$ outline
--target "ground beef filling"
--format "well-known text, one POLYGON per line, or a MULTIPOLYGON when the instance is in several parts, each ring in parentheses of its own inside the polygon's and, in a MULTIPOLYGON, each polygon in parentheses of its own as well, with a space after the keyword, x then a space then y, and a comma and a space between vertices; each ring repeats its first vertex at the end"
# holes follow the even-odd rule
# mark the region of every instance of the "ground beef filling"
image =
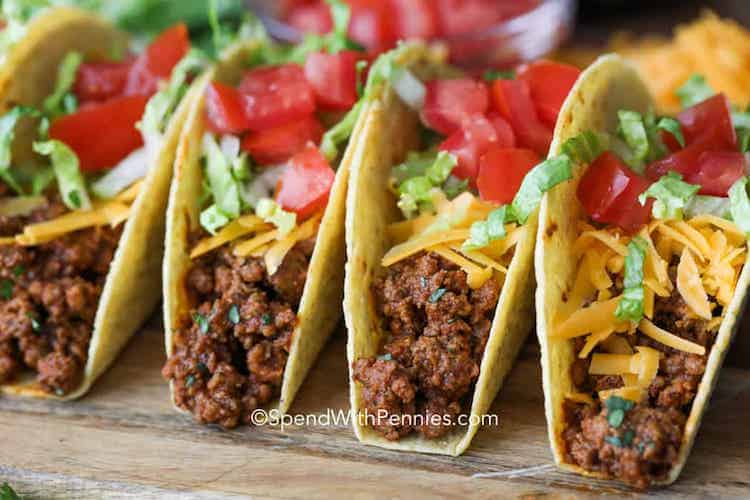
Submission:
POLYGON ((284 370, 297 320, 296 313, 302 294, 315 240, 297 243, 287 255, 276 273, 269 277, 262 259, 235 257, 227 246, 196 259, 186 277, 186 285, 193 307, 174 333, 173 353, 163 368, 163 376, 173 382, 176 405, 193 413, 200 423, 215 423, 229 429, 242 423, 250 424, 251 411, 269 402, 279 395, 284 370))
POLYGON ((396 440, 415 432, 427 438, 437 438, 447 434, 456 423, 456 417, 463 412, 478 375, 500 289, 499 281, 490 278, 481 288, 473 290, 468 286, 465 273, 454 264, 433 253, 420 253, 388 268, 386 274, 376 280, 372 288, 387 337, 378 357, 357 359, 353 365, 354 379, 362 385, 363 404, 368 416, 368 423, 389 440, 396 440), (401 418, 416 415, 422 418, 401 418))
MULTIPOLYGON (((29 247, 14 245, 0 245, 0 384, 16 382, 23 371, 32 370, 37 372, 37 379, 44 390, 62 396, 79 386, 88 355, 88 349, 99 299, 122 230, 105 226, 78 231, 41 245, 29 247)), ((43 206, 25 217, 0 217, 0 236, 12 236, 22 231, 25 225, 51 219, 68 211, 58 200, 52 199, 43 206)))
MULTIPOLYGON (((702 356, 674 350, 639 333, 626 337, 631 344, 651 347, 665 353, 660 362, 658 374, 649 387, 647 399, 625 412, 624 421, 616 428, 608 422, 609 409, 599 402, 594 406, 566 401, 564 409, 567 425, 563 437, 567 462, 620 479, 640 489, 648 487, 653 481, 666 478, 678 457, 686 420, 706 367, 708 353, 715 339, 716 331, 708 330, 708 322, 694 317, 676 289, 669 298, 656 298, 653 323, 674 334, 706 347, 707 355, 702 356)), ((578 391, 588 393, 624 386, 621 377, 588 375, 589 359, 577 359, 571 369, 571 374, 578 391)), ((585 342, 583 337, 575 340, 576 353, 581 350, 585 342)))

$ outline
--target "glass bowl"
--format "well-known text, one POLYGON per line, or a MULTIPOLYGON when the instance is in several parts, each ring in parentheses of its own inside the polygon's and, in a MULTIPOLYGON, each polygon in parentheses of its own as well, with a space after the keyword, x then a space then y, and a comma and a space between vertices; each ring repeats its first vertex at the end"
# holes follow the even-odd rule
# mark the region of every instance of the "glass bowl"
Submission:
MULTIPOLYGON (((451 62, 471 72, 480 72, 490 68, 506 68, 525 61, 533 60, 551 52, 564 42, 572 32, 577 6, 576 0, 542 0, 536 7, 518 16, 504 20, 487 29, 455 36, 434 38, 430 41, 442 43, 450 50, 451 62)), ((248 0, 248 4, 259 16, 273 37, 279 40, 292 43, 298 42, 303 38, 303 34, 282 20, 280 16, 285 1, 271 0, 248 0)))

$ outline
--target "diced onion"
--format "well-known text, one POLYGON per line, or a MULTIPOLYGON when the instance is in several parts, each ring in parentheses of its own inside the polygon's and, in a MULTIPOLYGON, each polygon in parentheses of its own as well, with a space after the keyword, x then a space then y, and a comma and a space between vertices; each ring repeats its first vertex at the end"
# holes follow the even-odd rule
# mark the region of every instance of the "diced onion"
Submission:
POLYGON ((141 147, 131 153, 116 166, 92 185, 92 191, 96 196, 106 199, 112 198, 135 182, 146 176, 150 164, 148 155, 145 147, 141 147))
POLYGON ((426 94, 426 87, 416 76, 406 69, 401 68, 397 68, 393 73, 390 80, 392 86, 402 101, 414 110, 419 111, 423 108, 426 94))
POLYGON ((222 135, 220 142, 220 148, 227 159, 232 159, 237 157, 240 153, 240 140, 237 136, 231 135, 222 135))

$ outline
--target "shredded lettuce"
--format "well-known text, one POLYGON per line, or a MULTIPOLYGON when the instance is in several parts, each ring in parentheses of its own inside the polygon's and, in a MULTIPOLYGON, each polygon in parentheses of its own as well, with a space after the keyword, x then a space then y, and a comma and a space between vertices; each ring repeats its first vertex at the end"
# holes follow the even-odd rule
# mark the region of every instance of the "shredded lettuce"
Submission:
POLYGON ((525 223, 531 215, 538 207, 544 193, 555 186, 572 178, 572 162, 566 154, 562 154, 550 158, 535 166, 525 177, 512 203, 514 216, 519 223, 525 223))
POLYGON ((516 72, 513 70, 486 70, 483 75, 483 79, 491 82, 497 80, 511 80, 516 78, 516 72))
POLYGON ((649 143, 643 117, 640 113, 629 110, 618 110, 619 127, 619 131, 626 143, 631 148, 634 157, 637 161, 642 162, 646 159, 649 153, 649 143))
POLYGON ((684 216, 688 219, 701 215, 709 214, 729 220, 733 219, 732 218, 730 207, 730 200, 726 197, 722 197, 702 195, 696 195, 689 201, 684 210, 684 216))
POLYGON ((33 108, 24 106, 16 106, 0 118, 0 176, 17 194, 22 195, 23 191, 22 187, 13 176, 10 170, 12 158, 12 146, 15 136, 15 128, 19 120, 23 117, 40 117, 39 111, 33 108))
POLYGON ((208 65, 208 59, 199 49, 191 49, 189 53, 176 65, 172 72, 168 85, 163 88, 148 100, 143 117, 137 126, 146 138, 160 136, 165 130, 169 119, 187 90, 189 75, 201 72, 208 65))
POLYGON ((264 198, 258 201, 255 214, 267 222, 275 225, 279 232, 280 237, 286 236, 293 230, 296 224, 296 213, 286 211, 276 202, 269 198, 264 198))
POLYGON ((729 191, 730 210, 734 223, 746 234, 750 237, 750 200, 748 197, 747 184, 748 186, 748 177, 745 176, 737 180, 732 186, 729 191))
POLYGON ((619 124, 618 131, 624 142, 625 148, 611 140, 610 146, 632 169, 641 174, 643 173, 646 164, 664 157, 669 153, 661 138, 654 113, 650 112, 643 114, 629 110, 619 110, 618 114, 619 124))
POLYGON ((561 147, 561 151, 569 157, 572 162, 581 165, 586 165, 591 163, 607 149, 607 137, 590 131, 585 131, 580 134, 569 139, 564 142, 561 147))
POLYGON ((61 141, 55 140, 41 142, 34 142, 33 147, 35 152, 50 157, 53 169, 57 180, 59 191, 66 206, 74 210, 87 210, 92 207, 83 176, 79 168, 79 161, 74 151, 61 141))
POLYGON ((643 269, 646 252, 646 243, 641 237, 634 237, 628 245, 628 254, 625 258, 623 284, 624 288, 621 300, 619 302, 615 312, 616 318, 621 321, 628 320, 639 323, 643 316, 643 304, 644 298, 643 279, 644 273, 643 269))
POLYGON ((470 238, 465 241, 461 247, 465 250, 475 250, 488 246, 491 242, 505 237, 506 233, 505 228, 505 224, 514 220, 515 216, 512 212, 512 207, 508 205, 504 205, 494 210, 488 215, 487 220, 473 223, 470 229, 470 238))
POLYGON ((212 204, 207 208, 202 211, 199 217, 199 221, 202 227, 211 234, 216 234, 217 231, 230 222, 230 218, 226 216, 216 204, 212 204))
POLYGON ((405 178, 398 185, 399 200, 397 204, 407 218, 413 217, 420 208, 427 208, 431 206, 434 190, 442 190, 443 185, 448 180, 453 169, 457 163, 456 157, 448 152, 441 151, 432 157, 430 162, 427 157, 418 157, 410 162, 393 167, 397 175, 402 177, 407 170, 416 175, 405 178))
POLYGON ((233 177, 231 167, 231 160, 227 158, 212 134, 208 133, 203 136, 203 148, 206 160, 205 171, 214 201, 218 210, 230 220, 239 217, 241 210, 240 188, 238 181, 233 177))
MULTIPOLYGON (((241 40, 254 38, 268 42, 269 40, 267 33, 262 23, 255 15, 248 11, 243 11, 240 18, 240 25, 235 29, 221 22, 222 14, 228 10, 233 10, 235 2, 229 2, 218 0, 209 0, 207 11, 207 18, 211 33, 211 38, 215 54, 221 54, 225 49, 241 40)), ((187 4, 191 2, 183 2, 187 4)))
POLYGON ((668 132, 673 135, 680 145, 681 147, 685 147, 685 141, 684 136, 681 129, 680 123, 676 119, 668 117, 662 117, 657 124, 657 128, 668 132))
POLYGON ((393 88, 401 100, 414 110, 419 111, 423 108, 426 95, 426 86, 412 72, 405 68, 397 66, 393 68, 390 80, 393 88))
POLYGON ((339 154, 339 145, 347 141, 353 132, 355 126, 365 102, 360 99, 354 106, 344 117, 341 121, 326 131, 322 138, 320 148, 321 151, 332 166, 339 154))
POLYGON ((683 218, 683 211, 691 200, 698 192, 701 188, 700 186, 687 183, 682 180, 682 176, 678 173, 671 171, 649 186, 639 197, 639 201, 641 205, 645 205, 648 198, 652 198, 655 200, 652 210, 652 215, 657 219, 667 219, 671 220, 683 218))
POLYGON ((43 111, 51 119, 68 114, 73 113, 78 107, 77 99, 71 90, 75 82, 77 70, 83 61, 83 55, 75 50, 66 54, 59 66, 57 76, 56 85, 53 93, 46 98, 43 103, 43 111))
POLYGON ((679 99, 683 108, 687 108, 699 103, 707 99, 715 94, 715 92, 706 81, 702 75, 698 74, 693 74, 683 85, 676 90, 675 94, 679 99))

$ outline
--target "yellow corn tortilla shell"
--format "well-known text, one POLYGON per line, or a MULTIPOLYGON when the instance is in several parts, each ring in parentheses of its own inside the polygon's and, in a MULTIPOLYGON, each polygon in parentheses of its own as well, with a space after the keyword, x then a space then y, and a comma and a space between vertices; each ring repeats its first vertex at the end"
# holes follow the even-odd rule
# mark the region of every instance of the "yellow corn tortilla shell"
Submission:
MULTIPOLYGON (((85 394, 96 380, 111 364, 131 337, 150 316, 160 301, 160 270, 163 252, 164 217, 177 142, 189 108, 190 95, 196 92, 192 89, 176 110, 169 124, 133 205, 106 278, 94 321, 93 330, 88 350, 88 358, 81 383, 75 390, 61 397, 45 392, 32 377, 15 384, 0 386, 0 392, 15 395, 66 400, 75 399, 85 394)), ((16 71, 10 71, 7 65, 2 69, 0 101, 7 111, 10 101, 38 107, 54 83, 54 75, 61 60, 69 50, 79 50, 86 54, 100 53, 104 48, 123 43, 126 39, 125 35, 93 15, 73 9, 53 9, 36 20, 29 31, 30 41, 24 40, 16 48, 9 60, 16 65, 16 71), (8 81, 7 73, 16 75, 16 81, 8 81), (19 58, 18 51, 31 59, 19 58)), ((37 133, 32 127, 16 133, 16 141, 20 147, 29 147, 37 133)))
MULTIPOLYGON (((384 334, 371 289, 374 279, 382 271, 381 258, 392 245, 387 231, 388 225, 400 219, 395 197, 387 187, 392 166, 403 160, 408 152, 417 148, 419 143, 418 115, 406 107, 390 88, 386 86, 378 98, 369 103, 365 111, 351 175, 347 203, 346 229, 348 261, 346 267, 344 310, 349 335, 347 349, 350 374, 350 395, 354 432, 361 443, 397 450, 458 456, 467 449, 479 428, 478 417, 487 412, 524 341, 531 330, 533 321, 533 284, 531 280, 537 216, 530 218, 517 246, 500 294, 470 409, 470 425, 459 427, 442 439, 428 439, 415 435, 391 442, 356 418, 363 410, 361 386, 351 376, 352 363, 357 359, 377 355, 384 334)), ((425 52, 421 59, 430 59, 425 52)))
MULTIPOLYGON (((577 223, 586 217, 576 195, 576 189, 585 168, 578 167, 575 172, 574 179, 556 187, 544 196, 540 209, 535 258, 536 278, 538 286, 536 294, 537 332, 541 348, 546 415, 550 442, 555 461, 561 469, 596 478, 607 478, 603 474, 589 471, 565 462, 562 434, 565 427, 563 404, 565 395, 576 391, 569 370, 575 359, 573 343, 568 340, 549 337, 559 313, 564 307, 564 297, 573 287, 577 261, 572 248, 577 237, 577 223)), ((632 66, 618 56, 608 55, 600 58, 582 74, 562 108, 555 132, 552 148, 552 153, 559 153, 561 145, 568 139, 585 131, 616 133, 618 120, 617 110, 630 109, 644 113, 654 105, 647 89, 632 66)), ((654 485, 670 485, 677 479, 686 461, 736 326, 738 316, 745 302, 746 291, 750 282, 750 266, 745 266, 739 278, 735 292, 708 359, 707 367, 688 417, 677 461, 667 477, 654 485)))
MULTIPOLYGON (((184 278, 191 264, 188 236, 199 227, 200 206, 197 202, 201 193, 202 170, 200 161, 202 153, 202 137, 206 129, 204 118, 205 101, 204 96, 206 86, 214 79, 234 85, 239 81, 251 53, 260 43, 251 41, 231 48, 224 56, 222 63, 202 77, 195 85, 198 94, 193 102, 178 148, 167 216, 166 251, 163 270, 165 339, 167 357, 172 354, 174 332, 182 315, 186 314, 190 307, 184 283, 184 278)), ((310 262, 302 297, 297 313, 298 324, 293 333, 289 355, 284 372, 278 406, 281 415, 287 412, 298 390, 321 350, 337 325, 341 316, 345 259, 344 218, 347 185, 354 147, 348 147, 338 167, 329 200, 318 230, 316 245, 310 262)), ((357 126, 348 144, 357 144, 357 126)))

